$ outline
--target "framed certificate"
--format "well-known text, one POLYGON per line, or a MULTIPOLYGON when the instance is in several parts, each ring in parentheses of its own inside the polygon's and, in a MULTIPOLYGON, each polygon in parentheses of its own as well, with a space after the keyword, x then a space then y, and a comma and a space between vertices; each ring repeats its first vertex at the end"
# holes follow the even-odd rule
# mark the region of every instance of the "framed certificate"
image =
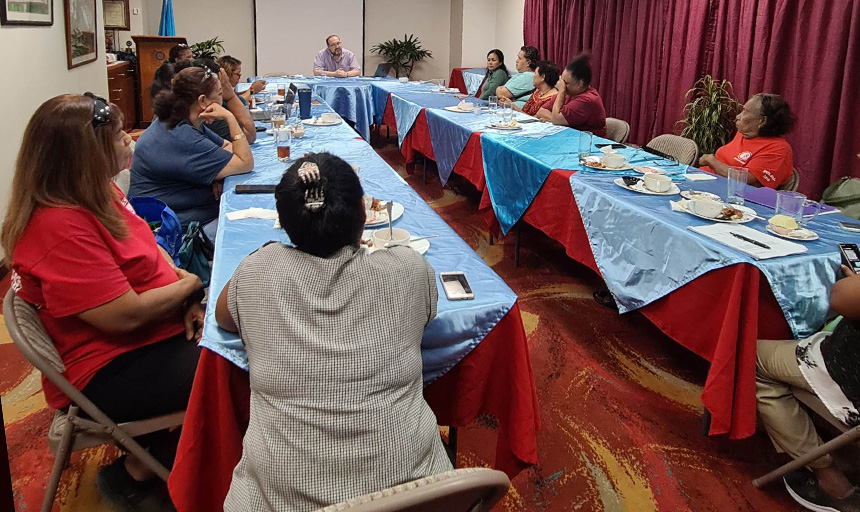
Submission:
POLYGON ((105 29, 130 30, 129 0, 103 0, 103 7, 104 23, 105 29))

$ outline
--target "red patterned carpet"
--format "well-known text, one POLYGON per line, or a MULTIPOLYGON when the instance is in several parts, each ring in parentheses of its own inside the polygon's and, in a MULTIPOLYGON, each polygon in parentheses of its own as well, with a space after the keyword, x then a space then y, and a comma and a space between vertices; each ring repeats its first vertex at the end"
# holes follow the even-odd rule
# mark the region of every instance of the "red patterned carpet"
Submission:
MULTIPOLYGON (((749 480, 775 467, 778 459, 764 434, 742 441, 707 438, 700 435, 701 404, 698 396, 707 370, 706 363, 677 345, 636 313, 621 316, 594 303, 590 296, 602 283, 592 272, 568 259, 561 248, 536 231, 524 229, 520 268, 513 268, 511 239, 489 246, 471 186, 455 179, 443 190, 435 178, 422 186, 419 174, 406 179, 517 293, 528 337, 540 408, 542 427, 537 441, 540 465, 520 473, 498 510, 503 511, 775 511, 798 510, 778 483, 762 491, 752 488, 749 480)), ((0 328, 0 389, 16 511, 38 510, 52 460, 46 446, 45 432, 53 413, 46 409, 37 375, 10 343, 5 328, 0 328)), ((101 447, 75 454, 63 478, 54 511, 106 511, 94 486, 97 467, 116 456, 114 448, 101 447)), ((494 419, 487 416, 460 431, 459 466, 491 465, 495 443, 494 419)), ((378 150, 396 170, 405 174, 403 161, 395 145, 389 144, 378 150)))

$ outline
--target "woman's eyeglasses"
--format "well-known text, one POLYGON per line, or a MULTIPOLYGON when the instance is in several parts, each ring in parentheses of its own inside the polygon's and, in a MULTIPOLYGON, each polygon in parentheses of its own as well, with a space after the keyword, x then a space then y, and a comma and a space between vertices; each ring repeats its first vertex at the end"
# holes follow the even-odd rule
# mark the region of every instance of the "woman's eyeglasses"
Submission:
POLYGON ((110 122, 111 111, 110 107, 105 99, 91 92, 87 92, 83 94, 93 100, 93 109, 92 124, 94 129, 107 124, 110 122))

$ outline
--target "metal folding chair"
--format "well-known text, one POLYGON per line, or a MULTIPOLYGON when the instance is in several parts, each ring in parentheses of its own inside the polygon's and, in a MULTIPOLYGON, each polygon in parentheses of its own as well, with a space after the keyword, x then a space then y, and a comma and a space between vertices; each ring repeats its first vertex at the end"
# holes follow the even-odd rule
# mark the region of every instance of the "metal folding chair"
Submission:
POLYGON ((49 448, 55 459, 40 511, 47 512, 51 510, 62 473, 66 466, 72 452, 103 444, 114 443, 135 456, 166 482, 170 471, 132 438, 138 436, 181 425, 185 415, 184 411, 138 421, 117 424, 108 417, 64 377, 65 367, 34 307, 15 295, 14 290, 8 290, 3 302, 3 313, 6 325, 13 342, 23 356, 70 399, 71 403, 67 411, 57 410, 48 432, 49 448), (83 410, 84 416, 78 414, 83 410))
POLYGON ((346 510, 353 512, 434 512, 440 511, 453 512, 487 512, 506 494, 510 486, 509 478, 502 472, 484 468, 463 468, 419 479, 376 492, 354 498, 318 510, 315 512, 336 512, 346 510))

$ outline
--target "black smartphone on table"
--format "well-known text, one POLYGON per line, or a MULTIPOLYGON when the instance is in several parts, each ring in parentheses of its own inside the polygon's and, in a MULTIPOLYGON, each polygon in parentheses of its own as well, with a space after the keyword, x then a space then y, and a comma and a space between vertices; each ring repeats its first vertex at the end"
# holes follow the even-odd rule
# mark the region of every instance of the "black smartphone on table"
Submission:
POLYGON ((274 194, 276 185, 272 184, 240 184, 235 186, 235 194, 274 194))
POLYGON ((860 250, 856 244, 839 244, 839 249, 843 264, 852 270, 854 274, 860 273, 860 250))

